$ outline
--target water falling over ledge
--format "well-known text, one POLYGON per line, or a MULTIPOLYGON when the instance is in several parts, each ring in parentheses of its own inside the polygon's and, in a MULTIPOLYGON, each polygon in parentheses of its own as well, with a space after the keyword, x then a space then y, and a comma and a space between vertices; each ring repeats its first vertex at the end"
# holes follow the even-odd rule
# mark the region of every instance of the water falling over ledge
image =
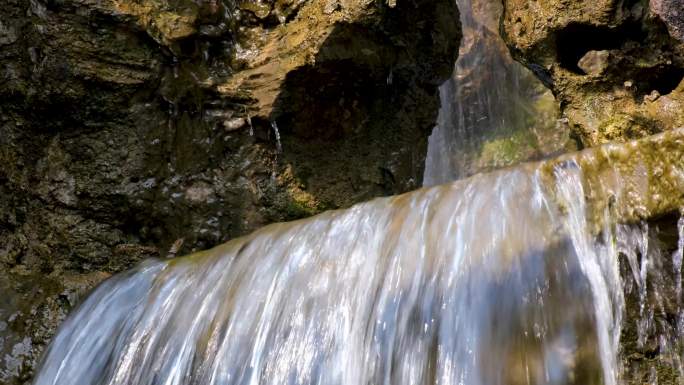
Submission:
POLYGON ((625 305, 617 256, 637 243, 628 240, 641 235, 631 223, 684 208, 684 129, 626 144, 605 146, 542 163, 530 164, 389 198, 384 198, 296 222, 272 225, 208 251, 168 261, 149 261, 100 285, 60 328, 47 353, 34 384, 365 384, 618 384, 622 373, 618 348, 625 305))

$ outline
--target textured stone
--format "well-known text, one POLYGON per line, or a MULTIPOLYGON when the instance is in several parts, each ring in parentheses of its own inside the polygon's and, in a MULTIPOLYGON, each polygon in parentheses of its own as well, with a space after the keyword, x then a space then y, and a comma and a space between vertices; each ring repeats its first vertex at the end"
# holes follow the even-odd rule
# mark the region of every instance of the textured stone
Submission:
POLYGON ((505 40, 515 58, 532 70, 554 93, 559 101, 575 135, 583 145, 589 146, 612 141, 624 141, 679 127, 684 126, 684 99, 682 81, 684 77, 684 45, 678 38, 677 23, 682 21, 675 16, 681 8, 679 0, 652 2, 650 7, 644 2, 626 2, 614 0, 582 1, 571 2, 556 0, 541 2, 531 2, 524 0, 506 0, 502 28, 505 40), (662 96, 654 99, 654 91, 662 96))
POLYGON ((621 223, 636 223, 678 213, 684 206, 684 127, 660 134, 621 144, 609 144, 562 156, 544 163, 546 177, 550 186, 555 186, 553 169, 562 166, 571 167, 574 163, 581 168, 583 175, 583 187, 587 204, 587 216, 594 225, 596 234, 605 226, 601 220, 609 209, 621 223))
POLYGON ((684 42, 684 0, 652 0, 649 4, 650 9, 662 19, 666 24, 671 35, 679 40, 679 41, 684 42))
POLYGON ((579 68, 589 75, 596 76, 600 75, 607 69, 610 52, 606 50, 600 51, 589 51, 579 60, 578 65, 579 68))

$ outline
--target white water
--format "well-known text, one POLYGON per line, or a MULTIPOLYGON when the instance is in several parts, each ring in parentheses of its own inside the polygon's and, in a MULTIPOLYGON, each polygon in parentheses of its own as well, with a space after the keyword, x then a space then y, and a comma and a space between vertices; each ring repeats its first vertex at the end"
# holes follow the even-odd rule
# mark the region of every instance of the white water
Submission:
MULTIPOLYGON (((197 255, 164 261, 148 261, 101 284, 60 328, 36 376, 34 385, 311 385, 503 385, 622 384, 631 378, 642 384, 644 370, 650 383, 659 383, 658 363, 668 365, 682 374, 684 319, 681 303, 681 269, 684 244, 684 219, 679 221, 679 246, 671 257, 652 239, 654 228, 646 225, 619 225, 605 212, 601 235, 591 234, 582 182, 583 170, 569 162, 555 169, 555 185, 541 184, 538 165, 528 165, 390 198, 381 199, 293 223, 271 225, 251 235, 197 255), (634 330, 638 354, 658 349, 658 359, 637 361, 636 375, 621 351, 620 338, 623 330, 634 330), (632 301, 637 308, 629 314, 632 301)), ((444 182, 469 173, 468 158, 453 155, 459 140, 477 134, 465 121, 453 126, 453 117, 464 119, 464 104, 443 103, 439 126, 431 138, 425 184, 444 182), (449 126, 466 131, 438 130, 449 126)), ((502 117, 491 101, 507 93, 505 89, 481 90, 482 102, 468 111, 486 112, 485 124, 502 117)), ((444 101, 460 94, 451 81, 440 90, 444 101)), ((282 151, 277 125, 273 122, 278 151, 282 151)))
POLYGON ((675 227, 676 234, 671 234, 678 238, 677 245, 671 257, 664 253, 660 246, 657 238, 653 238, 648 226, 643 225, 639 228, 621 229, 617 239, 621 240, 632 274, 627 276, 625 284, 625 292, 632 297, 636 307, 629 316, 636 334, 637 351, 647 354, 657 354, 656 359, 647 363, 651 366, 651 378, 649 383, 657 385, 660 381, 656 367, 663 364, 672 371, 664 374, 675 379, 663 378, 663 383, 684 384, 684 309, 682 305, 681 278, 681 258, 684 247, 684 217, 681 217, 675 227))
POLYGON ((582 170, 570 163, 556 170, 556 193, 565 209, 559 209, 547 188, 540 183, 536 166, 527 166, 390 198, 381 199, 293 223, 274 225, 199 255, 167 261, 151 261, 105 282, 69 317, 53 341, 34 384, 134 384, 138 385, 225 384, 393 384, 618 384, 621 370, 617 352, 624 306, 617 254, 632 252, 643 234, 638 228, 607 226, 599 239, 589 233, 581 184, 582 170))

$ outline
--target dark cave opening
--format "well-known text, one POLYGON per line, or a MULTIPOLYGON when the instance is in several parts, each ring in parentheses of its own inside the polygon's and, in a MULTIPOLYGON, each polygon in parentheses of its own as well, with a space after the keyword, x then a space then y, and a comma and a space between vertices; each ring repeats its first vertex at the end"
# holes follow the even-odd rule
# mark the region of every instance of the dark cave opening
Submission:
POLYGON ((627 41, 642 41, 645 37, 644 33, 638 25, 630 24, 613 29, 605 27, 574 23, 567 26, 556 34, 556 46, 563 48, 557 50, 557 57, 558 61, 562 67, 577 74, 586 74, 578 65, 579 61, 588 51, 616 49, 620 47, 627 41))
POLYGON ((659 95, 666 95, 671 93, 684 79, 684 68, 673 66, 661 68, 655 70, 652 69, 643 74, 642 78, 637 83, 637 91, 640 97, 651 94, 653 91, 657 91, 659 95))

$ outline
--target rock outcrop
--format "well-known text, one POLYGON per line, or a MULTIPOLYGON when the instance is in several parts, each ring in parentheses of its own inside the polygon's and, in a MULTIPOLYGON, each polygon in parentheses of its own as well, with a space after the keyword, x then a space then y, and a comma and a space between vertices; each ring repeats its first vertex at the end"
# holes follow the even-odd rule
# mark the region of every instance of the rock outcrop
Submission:
POLYGON ((145 257, 166 257, 206 248, 270 222, 294 219, 377 196, 407 191, 420 184, 427 140, 439 107, 437 87, 451 74, 460 39, 458 12, 453 1, 279 0, 275 1, 181 0, 6 0, 0 10, 0 187, 0 354, 0 383, 16 384, 29 382, 36 360, 62 318, 84 292, 110 274, 126 268, 145 257))
POLYGON ((684 127, 622 144, 612 143, 578 152, 563 155, 545 162, 543 176, 549 186, 556 186, 554 171, 556 167, 570 167, 579 166, 583 173, 583 188, 587 205, 587 218, 592 222, 596 234, 606 225, 600 221, 608 210, 622 223, 637 223, 675 214, 684 206, 684 127))
POLYGON ((622 141, 684 126, 684 41, 682 34, 683 6, 680 0, 630 1, 607 0, 570 2, 558 0, 543 2, 531 2, 524 0, 506 0, 501 27, 502 33, 514 57, 531 69, 554 93, 577 138, 585 147, 612 141, 622 141))

